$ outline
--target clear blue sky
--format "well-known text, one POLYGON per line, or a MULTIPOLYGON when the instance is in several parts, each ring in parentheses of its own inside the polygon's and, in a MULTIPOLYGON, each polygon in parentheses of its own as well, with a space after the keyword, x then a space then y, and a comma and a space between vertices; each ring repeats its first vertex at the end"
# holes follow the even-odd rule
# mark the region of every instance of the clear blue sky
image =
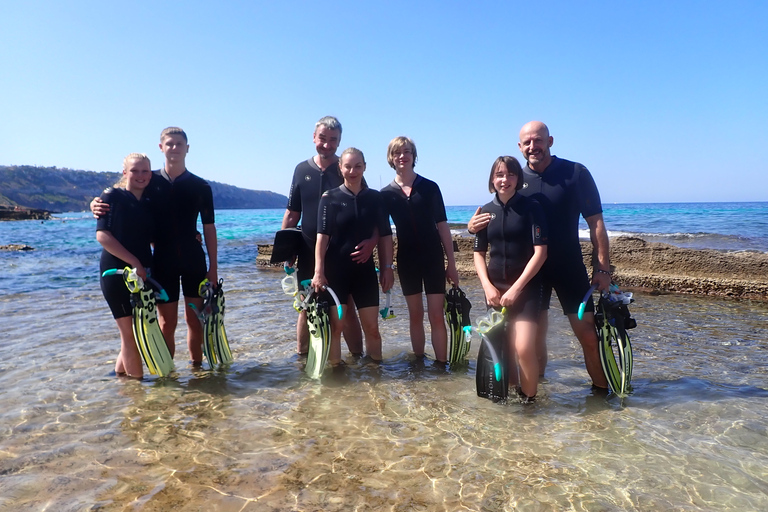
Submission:
POLYGON ((157 136, 166 125, 181 125, 190 136, 189 169, 205 178, 244 187, 287 194, 294 165, 314 154, 311 138, 315 121, 325 115, 337 115, 344 127, 341 148, 356 146, 366 153, 369 185, 387 184, 394 174, 385 161, 387 143, 397 134, 414 138, 420 155, 416 171, 440 183, 447 205, 480 204, 489 200, 486 185, 491 162, 502 153, 520 157, 516 143, 520 127, 532 118, 547 122, 555 139, 554 154, 584 163, 593 172, 604 202, 735 201, 768 200, 768 1, 641 1, 465 2, 452 1, 320 2, 202 1, 168 2, 40 1, 4 2, 0 10, 0 164, 57 166, 98 171, 119 170, 124 155, 136 151, 148 152, 156 168, 162 163, 157 136))

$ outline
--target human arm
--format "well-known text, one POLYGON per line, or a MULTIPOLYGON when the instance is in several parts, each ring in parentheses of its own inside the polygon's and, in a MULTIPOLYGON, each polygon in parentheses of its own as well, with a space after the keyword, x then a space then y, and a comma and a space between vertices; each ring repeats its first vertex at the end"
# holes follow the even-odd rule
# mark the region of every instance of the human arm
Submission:
POLYGON ((301 215, 301 211, 294 211, 286 209, 282 222, 281 229, 286 229, 296 227, 300 221, 301 215))
POLYGON ((447 261, 446 274, 446 278, 453 284, 457 286, 459 285, 459 277, 457 272, 454 252, 453 247, 453 241, 451 236, 450 229, 446 221, 436 223, 441 242, 443 246, 447 261))
POLYGON ((392 287, 394 283, 393 256, 393 243, 392 234, 379 238, 378 247, 378 251, 380 270, 380 282, 383 293, 389 291, 392 287))
POLYGON ((209 268, 206 277, 214 286, 218 286, 218 264, 217 253, 218 249, 217 240, 217 232, 215 224, 203 224, 203 234, 209 261, 209 268))
POLYGON ((320 292, 327 284, 327 280, 325 276, 325 259, 330 239, 330 235, 318 233, 315 248, 315 272, 312 281, 312 286, 315 288, 316 292, 320 292))
POLYGON ((599 213, 585 218, 589 227, 591 240, 597 260, 594 267, 592 280, 592 284, 596 284, 599 291, 608 291, 611 282, 610 267, 609 240, 602 213, 599 213))
POLYGON ((490 222, 491 218, 491 213, 481 213, 483 207, 478 207, 478 208, 469 221, 467 227, 467 229, 470 234, 474 234, 486 228, 490 222))
POLYGON ((107 252, 125 262, 130 266, 137 269, 137 275, 143 280, 147 280, 147 274, 145 269, 137 257, 136 257, 123 246, 114 236, 110 231, 104 230, 98 230, 96 236, 97 240, 107 252))
POLYGON ((500 301, 502 306, 512 306, 531 279, 538 273, 547 257, 547 245, 533 245, 534 253, 527 263, 522 273, 515 282, 502 296, 500 301))
POLYGON ((110 207, 109 203, 105 202, 101 197, 96 197, 91 201, 90 205, 90 209, 94 216, 94 218, 98 218, 106 215, 110 211, 110 207))
POLYGON ((477 275, 481 283, 486 299, 487 304, 494 307, 500 307, 501 292, 491 283, 489 276, 486 260, 486 251, 475 251, 473 254, 474 265, 475 265, 477 275))

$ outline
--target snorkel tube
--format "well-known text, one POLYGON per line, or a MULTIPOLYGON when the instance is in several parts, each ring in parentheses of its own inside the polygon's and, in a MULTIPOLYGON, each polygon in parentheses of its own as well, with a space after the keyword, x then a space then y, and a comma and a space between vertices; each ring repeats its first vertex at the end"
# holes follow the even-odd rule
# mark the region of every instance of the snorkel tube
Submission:
POLYGON ((585 295, 579 307, 578 312, 578 319, 581 320, 583 319, 583 315, 588 301, 597 287, 594 283, 589 289, 585 295))
MULTIPOLYGON (((331 296, 336 304, 337 312, 339 320, 341 320, 343 315, 342 307, 337 296, 330 286, 324 285, 322 288, 323 291, 327 291, 331 296)), ((311 280, 308 279, 301 282, 301 286, 306 289, 308 288, 312 288, 311 284, 311 280)), ((306 304, 306 300, 308 299, 311 294, 311 292, 305 299, 303 303, 306 304)))
POLYGON ((384 308, 380 310, 380 314, 382 319, 386 320, 387 319, 395 318, 395 314, 394 310, 391 305, 391 290, 386 291, 386 303, 384 308))
MULTIPOLYGON (((141 290, 144 286, 144 282, 138 274, 136 268, 126 267, 123 269, 110 269, 106 270, 102 273, 102 277, 105 277, 113 275, 122 275, 130 292, 135 293, 141 290)), ((170 299, 163 287, 155 280, 148 275, 146 280, 151 286, 157 290, 156 297, 160 300, 166 302, 170 299)))

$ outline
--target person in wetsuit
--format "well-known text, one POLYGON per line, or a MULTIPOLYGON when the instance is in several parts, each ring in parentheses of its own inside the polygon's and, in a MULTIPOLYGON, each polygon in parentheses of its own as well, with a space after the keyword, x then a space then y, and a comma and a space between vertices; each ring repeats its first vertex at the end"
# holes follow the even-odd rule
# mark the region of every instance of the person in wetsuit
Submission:
MULTIPOLYGON (((540 372, 542 376, 547 362, 546 336, 548 323, 547 315, 552 288, 556 291, 564 313, 568 318, 574 333, 582 346, 587 370, 595 388, 607 389, 608 384, 601 366, 598 350, 598 340, 594 322, 594 306, 590 296, 586 312, 580 321, 577 311, 583 297, 590 287, 590 281, 583 263, 578 234, 579 215, 585 217, 594 249, 594 265, 591 281, 601 291, 608 290, 610 283, 609 241, 603 217, 599 193, 591 174, 583 165, 550 155, 553 139, 546 124, 533 120, 522 127, 518 147, 528 162, 523 171, 524 186, 519 193, 536 199, 543 207, 549 231, 548 258, 541 270, 544 283, 544 309, 540 315, 537 342, 540 372)), ((489 224, 490 214, 482 213, 480 208, 468 223, 469 233, 475 233, 489 224)))
MULTIPOLYGON (((378 362, 382 359, 381 338, 378 327, 378 315, 379 297, 376 267, 372 258, 358 263, 352 256, 360 242, 371 238, 377 229, 379 253, 383 265, 392 265, 392 235, 388 216, 384 210, 380 192, 367 187, 362 180, 366 165, 363 153, 355 148, 348 148, 341 154, 340 167, 344 182, 340 187, 325 192, 320 199, 315 256, 315 270, 312 283, 318 293, 322 293, 327 285, 334 290, 342 306, 343 316, 348 312, 347 298, 352 295, 357 308, 365 339, 366 352, 371 359, 378 362)), ((341 361, 340 339, 343 320, 338 319, 337 315, 331 314, 331 344, 329 360, 332 365, 338 365, 341 361)), ((392 283, 385 280, 383 286, 385 292, 391 287, 392 283)))
MULTIPOLYGON (((187 170, 185 161, 189 148, 187 134, 179 127, 168 127, 161 132, 159 146, 165 157, 165 163, 162 169, 152 172, 152 177, 145 193, 151 200, 151 205, 156 232, 153 259, 153 276, 163 287, 169 295, 169 303, 158 303, 159 323, 171 355, 175 356, 175 332, 178 321, 179 280, 185 301, 184 311, 187 328, 187 343, 193 365, 202 365, 202 352, 203 331, 202 326, 190 303, 200 310, 203 300, 199 294, 199 285, 206 277, 215 287, 218 283, 217 238, 212 193, 208 183, 187 170), (202 221, 205 253, 197 238, 197 223, 198 215, 202 221), (206 267, 206 251, 209 262, 206 267)), ((109 206, 97 198, 91 204, 91 211, 99 218, 109 213, 109 206)))
POLYGON ((109 212, 98 219, 96 239, 103 247, 100 263, 100 286, 118 327, 121 341, 121 348, 115 364, 115 374, 139 378, 143 377, 143 366, 132 329, 132 307, 129 292, 121 275, 102 276, 104 271, 112 269, 135 268, 138 275, 145 281, 152 262, 151 244, 154 234, 154 225, 149 196, 145 191, 150 182, 152 174, 149 159, 145 154, 133 153, 124 158, 122 179, 115 186, 104 191, 100 199, 110 206, 109 212))
MULTIPOLYGON (((328 190, 339 187, 344 181, 339 170, 337 151, 342 133, 342 125, 335 117, 327 116, 322 118, 316 123, 313 140, 317 154, 308 160, 300 162, 295 168, 288 197, 288 202, 282 223, 281 229, 296 227, 301 220, 301 228, 305 243, 298 254, 297 271, 297 278, 299 282, 312 278, 315 265, 315 249, 318 208, 321 195, 328 190)), ((345 318, 344 337, 351 354, 362 355, 363 349, 362 332, 355 310, 354 297, 350 296, 349 303, 349 313, 345 318)), ((308 352, 309 335, 307 325, 306 312, 301 311, 297 321, 297 352, 302 355, 308 352)), ((351 254, 354 261, 364 262, 370 259, 377 241, 375 237, 360 241, 351 254)), ((293 265, 294 261, 286 264, 293 265)))
POLYGON ((519 374, 520 393, 524 400, 531 400, 536 396, 539 373, 536 345, 536 331, 541 309, 542 289, 539 271, 547 258, 547 226, 541 207, 536 201, 517 193, 523 186, 522 170, 518 161, 510 156, 501 156, 492 165, 489 181, 489 191, 495 194, 494 199, 482 207, 481 212, 490 215, 491 219, 486 227, 476 233, 474 248, 474 263, 485 294, 487 305, 495 308, 506 307, 509 323, 507 329, 509 353, 516 355, 507 361, 510 385, 517 386, 519 374), (490 258, 486 264, 486 257, 490 244, 490 258), (515 363, 515 358, 519 367, 519 373, 515 363))
MULTIPOLYGON (((388 146, 387 159, 389 164, 396 172, 395 179, 381 190, 385 206, 395 225, 398 243, 397 260, 397 270, 409 314, 410 336, 414 353, 418 356, 424 356, 425 343, 424 316, 422 290, 426 293, 428 314, 431 330, 431 339, 436 359, 441 362, 447 361, 447 334, 443 309, 446 278, 458 286, 459 278, 454 259, 453 245, 442 196, 437 184, 415 173, 414 169, 417 159, 416 146, 410 138, 400 136, 392 140, 388 146)), ((393 269, 384 267, 381 272, 389 277, 393 269)))

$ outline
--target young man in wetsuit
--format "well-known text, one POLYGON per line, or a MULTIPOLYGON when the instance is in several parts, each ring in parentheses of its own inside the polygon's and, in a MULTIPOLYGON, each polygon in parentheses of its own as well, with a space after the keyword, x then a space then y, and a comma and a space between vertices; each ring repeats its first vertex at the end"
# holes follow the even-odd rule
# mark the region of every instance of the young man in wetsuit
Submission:
MULTIPOLYGON (((317 220, 320 197, 326 191, 339 187, 343 182, 338 163, 339 159, 336 152, 340 143, 342 131, 341 123, 335 117, 327 116, 320 119, 316 124, 313 136, 313 141, 317 154, 309 159, 301 162, 295 168, 290 190, 288 202, 281 229, 296 227, 300 220, 304 243, 298 256, 297 269, 297 278, 299 282, 312 278, 314 274, 315 262, 314 252, 317 235, 317 220)), ((363 354, 363 345, 362 332, 354 304, 354 298, 350 295, 343 331, 345 340, 351 353, 358 355, 363 354)), ((297 353, 304 354, 308 353, 309 335, 307 325, 306 312, 300 312, 297 322, 297 353)), ((371 258, 372 252, 377 243, 378 235, 373 238, 361 242, 351 256, 354 263, 362 263, 371 258)))
MULTIPOLYGON (((206 278, 214 285, 218 285, 217 260, 217 238, 211 189, 207 182, 186 170, 185 160, 189 147, 186 133, 181 128, 169 127, 162 131, 159 146, 165 157, 164 169, 154 171, 145 193, 151 201, 156 233, 151 276, 161 284, 170 297, 168 302, 158 304, 159 323, 171 355, 175 355, 175 331, 178 321, 178 308, 180 281, 185 303, 185 317, 188 329, 187 342, 192 363, 198 365, 202 363, 202 351, 203 331, 199 320, 188 304, 193 303, 199 310, 203 301, 198 292, 200 283, 206 278), (198 214, 201 218, 208 262, 206 267, 206 256, 197 238, 197 224, 198 214)), ((96 216, 106 215, 110 208, 97 197, 91 204, 91 209, 96 216)))
MULTIPOLYGON (((546 124, 532 120, 521 128, 518 146, 527 162, 523 170, 524 184, 519 193, 537 200, 543 208, 549 230, 548 257, 541 270, 544 283, 543 310, 540 315, 537 339, 540 372, 542 376, 547 362, 546 337, 548 322, 548 309, 553 287, 583 350, 586 368, 596 388, 607 388, 608 384, 601 366, 598 349, 598 340, 594 322, 594 307, 591 297, 582 320, 578 319, 578 308, 584 295, 590 287, 590 281, 583 263, 578 233, 579 214, 584 217, 589 227, 591 240, 597 257, 591 281, 600 291, 607 290, 610 284, 609 240, 603 218, 599 193, 590 172, 581 164, 558 158, 550 153, 553 141, 546 124)), ((491 216, 478 210, 468 223, 469 233, 476 233, 487 226, 491 216)))

